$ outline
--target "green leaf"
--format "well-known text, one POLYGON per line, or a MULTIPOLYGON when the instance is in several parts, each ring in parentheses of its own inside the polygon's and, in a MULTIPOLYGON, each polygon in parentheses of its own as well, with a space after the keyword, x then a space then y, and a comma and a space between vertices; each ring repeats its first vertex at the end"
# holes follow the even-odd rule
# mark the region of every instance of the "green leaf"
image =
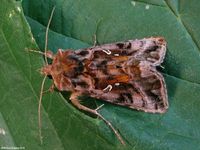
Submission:
POLYGON ((37 70, 41 67, 42 62, 42 58, 35 55, 29 54, 25 49, 32 48, 36 48, 36 44, 34 40, 29 27, 25 19, 23 14, 23 10, 21 6, 21 2, 10 0, 2 0, 0 7, 0 54, 0 70, 1 68, 0 77, 0 96, 1 94, 0 103, 0 125, 1 131, 4 131, 4 134, 0 133, 0 145, 2 150, 4 146, 8 149, 12 149, 12 147, 21 147, 27 149, 63 149, 62 143, 58 137, 50 120, 46 115, 43 119, 45 127, 44 134, 48 134, 44 141, 44 145, 40 147, 40 143, 38 140, 37 111, 38 103, 37 104, 39 90, 40 88, 40 83, 42 79, 37 70), (51 143, 52 145, 46 144, 51 143))
MULTIPOLYGON (((200 33, 200 15, 199 11, 200 7, 200 0, 187 1, 179 0, 140 0, 136 1, 126 0, 98 0, 94 1, 88 0, 81 1, 73 0, 53 0, 49 1, 33 0, 29 0, 23 1, 23 10, 20 1, 8 0, 2 0, 0 7, 0 86, 0 146, 21 146, 27 149, 85 149, 90 150, 97 149, 153 149, 173 149, 177 150, 181 149, 200 149, 200 100, 200 33), (103 116, 113 124, 123 137, 127 143, 126 147, 121 146, 118 140, 112 132, 101 120, 89 117, 76 109, 68 102, 69 93, 65 94, 65 98, 57 91, 45 94, 43 98, 42 119, 42 127, 43 143, 41 146, 38 134, 37 115, 38 99, 42 78, 37 70, 44 65, 42 56, 32 53, 26 52, 26 49, 37 49, 37 45, 44 50, 44 44, 45 26, 47 25, 53 6, 57 6, 51 23, 48 41, 48 48, 55 52, 59 48, 66 49, 70 48, 75 49, 86 47, 93 45, 93 35, 97 34, 97 40, 99 44, 108 43, 152 36, 164 36, 168 43, 167 55, 163 65, 164 67, 163 72, 167 86, 170 106, 168 112, 164 114, 149 114, 110 104, 101 101, 97 101, 97 105, 106 104, 100 111, 103 116), (31 31, 28 25, 23 14, 24 12, 31 28, 31 31), (5 130, 5 134, 2 134, 1 129, 5 130), (33 33, 36 43, 33 39, 33 33)), ((45 87, 47 90, 53 80, 49 79, 45 87)))

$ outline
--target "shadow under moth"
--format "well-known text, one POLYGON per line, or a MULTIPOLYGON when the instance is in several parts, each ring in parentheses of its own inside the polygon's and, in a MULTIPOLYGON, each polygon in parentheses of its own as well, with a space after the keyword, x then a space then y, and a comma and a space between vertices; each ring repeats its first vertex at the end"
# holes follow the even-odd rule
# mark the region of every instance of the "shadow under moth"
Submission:
MULTIPOLYGON (((104 121, 112 130, 121 143, 125 146, 125 142, 121 136, 111 123, 104 118, 98 111, 99 108, 95 109, 91 109, 79 103, 79 96, 84 95, 103 100, 110 103, 150 113, 164 113, 168 107, 168 102, 166 86, 163 76, 156 69, 163 61, 166 51, 166 40, 162 37, 151 37, 138 40, 131 40, 124 42, 119 42, 75 50, 65 50, 59 49, 56 55, 49 51, 41 52, 45 57, 46 61, 46 65, 41 69, 41 73, 45 75, 42 85, 40 97, 39 110, 38 109, 40 115, 41 96, 43 92, 43 85, 47 76, 51 76, 53 80, 53 85, 60 91, 70 91, 71 93, 70 99, 72 104, 77 108, 95 115, 104 121), (48 65, 47 57, 52 59, 52 63, 48 65)), ((39 126, 41 126, 40 118, 39 120, 39 126)))

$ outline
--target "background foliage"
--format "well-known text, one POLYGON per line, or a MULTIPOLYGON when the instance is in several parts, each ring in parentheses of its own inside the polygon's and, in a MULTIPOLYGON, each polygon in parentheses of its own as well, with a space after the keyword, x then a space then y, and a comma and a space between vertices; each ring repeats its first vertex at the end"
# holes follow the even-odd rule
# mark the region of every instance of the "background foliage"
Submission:
MULTIPOLYGON (((0 11, 0 120, 0 128, 5 131, 5 135, 0 131, 0 146, 22 146, 28 149, 85 149, 89 150, 98 149, 171 149, 200 149, 200 61, 200 0, 194 0, 189 1, 181 0, 123 0, 98 0, 94 1, 88 0, 81 1, 77 0, 24 0, 23 2, 11 0, 1 0, 0 11), (37 70, 44 65, 43 58, 39 55, 26 52, 26 49, 44 49, 44 40, 45 28, 54 5, 56 8, 50 28, 49 41, 49 49, 55 52, 59 47, 64 49, 71 48, 75 49, 87 47, 93 44, 93 35, 96 34, 98 43, 100 44, 152 36, 164 36, 168 43, 167 55, 163 64, 164 68, 161 70, 165 78, 167 86, 170 106, 168 112, 164 114, 148 114, 113 105, 106 103, 101 111, 104 117, 110 121, 119 131, 127 143, 127 147, 122 147, 116 138, 107 126, 100 120, 85 115, 77 110, 67 102, 69 95, 67 92, 65 99, 58 91, 51 93, 45 94, 43 99, 42 118, 43 126, 42 130, 43 136, 43 144, 41 145, 38 137, 37 116, 38 98, 42 77, 37 70)), ((49 79, 46 88, 50 86, 51 80, 49 79)), ((97 100, 97 105, 104 103, 97 100)), ((90 100, 95 99, 84 98, 90 100)))

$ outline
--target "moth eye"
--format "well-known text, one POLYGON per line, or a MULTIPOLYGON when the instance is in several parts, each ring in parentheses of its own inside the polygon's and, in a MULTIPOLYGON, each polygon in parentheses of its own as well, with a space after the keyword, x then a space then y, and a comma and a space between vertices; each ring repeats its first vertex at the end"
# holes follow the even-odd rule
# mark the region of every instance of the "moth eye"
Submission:
POLYGON ((52 79, 52 75, 48 75, 47 74, 48 78, 52 79))

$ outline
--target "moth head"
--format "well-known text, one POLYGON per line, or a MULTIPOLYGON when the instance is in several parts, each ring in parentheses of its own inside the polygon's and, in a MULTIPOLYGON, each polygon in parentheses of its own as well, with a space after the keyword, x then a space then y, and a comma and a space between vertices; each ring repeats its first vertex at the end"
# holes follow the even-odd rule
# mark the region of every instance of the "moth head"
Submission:
POLYGON ((42 69, 41 67, 40 73, 44 75, 48 75, 47 76, 51 75, 52 69, 52 65, 48 65, 44 66, 42 69))

